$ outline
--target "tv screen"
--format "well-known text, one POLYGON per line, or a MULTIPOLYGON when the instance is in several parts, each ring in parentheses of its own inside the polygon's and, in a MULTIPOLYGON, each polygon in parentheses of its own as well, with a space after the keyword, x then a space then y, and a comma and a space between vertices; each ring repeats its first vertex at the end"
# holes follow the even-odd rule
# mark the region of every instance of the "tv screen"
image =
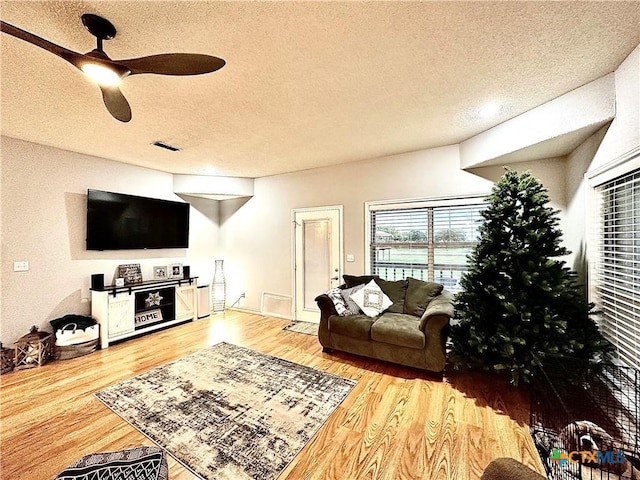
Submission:
POLYGON ((157 249, 162 248, 187 248, 189 235, 189 218, 190 204, 89 189, 87 197, 87 250, 157 249))

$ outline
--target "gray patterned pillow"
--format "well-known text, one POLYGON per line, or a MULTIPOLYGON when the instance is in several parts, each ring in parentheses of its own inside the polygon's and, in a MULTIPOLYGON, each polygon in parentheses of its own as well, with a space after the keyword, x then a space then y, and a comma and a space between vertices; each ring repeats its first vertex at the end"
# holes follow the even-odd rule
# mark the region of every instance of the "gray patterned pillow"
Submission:
POLYGON ((347 311, 346 315, 357 315, 361 313, 361 311, 357 304, 351 297, 352 294, 365 287, 365 284, 361 284, 353 287, 342 290, 341 293, 346 305, 347 311))
POLYGON ((341 294, 341 290, 337 287, 331 289, 325 293, 332 301, 339 316, 343 316, 347 315, 347 307, 343 298, 341 294))

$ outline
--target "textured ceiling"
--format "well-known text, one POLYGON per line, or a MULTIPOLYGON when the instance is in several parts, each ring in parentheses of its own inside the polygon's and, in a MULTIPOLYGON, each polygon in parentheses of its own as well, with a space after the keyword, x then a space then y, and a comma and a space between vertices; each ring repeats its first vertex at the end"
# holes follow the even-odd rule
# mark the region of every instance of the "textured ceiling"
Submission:
POLYGON ((174 173, 258 177, 457 143, 613 71, 640 42, 640 2, 390 2, 372 2, 68 1, 0 1, 0 19, 72 50, 86 53, 95 47, 94 38, 84 29, 79 17, 88 11, 108 18, 119 29, 116 38, 105 42, 104 49, 114 60, 168 52, 206 53, 226 59, 227 65, 215 73, 190 77, 143 75, 126 78, 121 87, 133 110, 133 121, 121 124, 106 112, 99 89, 71 65, 48 52, 2 33, 1 38, 1 126, 3 135, 174 173), (501 112, 493 119, 480 119, 476 110, 490 100, 505 104, 501 112), (182 147, 181 152, 171 153, 150 145, 159 140, 182 147))

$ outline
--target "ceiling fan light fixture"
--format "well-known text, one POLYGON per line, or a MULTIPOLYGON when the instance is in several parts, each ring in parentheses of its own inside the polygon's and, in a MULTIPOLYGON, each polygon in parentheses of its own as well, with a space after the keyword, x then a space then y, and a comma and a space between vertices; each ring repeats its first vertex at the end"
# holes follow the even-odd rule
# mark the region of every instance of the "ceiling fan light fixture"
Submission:
POLYGON ((223 67, 226 62, 222 59, 208 55, 189 53, 165 53, 114 61, 103 51, 103 41, 114 38, 117 32, 114 25, 105 18, 92 14, 82 14, 82 21, 89 32, 96 37, 96 48, 84 54, 73 51, 0 20, 0 31, 36 46, 61 58, 82 72, 99 85, 106 108, 115 119, 124 122, 129 122, 132 117, 130 105, 117 85, 129 75, 144 74, 175 75, 199 75, 213 72, 223 67))
POLYGON ((122 78, 116 71, 104 65, 95 63, 88 62, 81 65, 81 70, 91 79, 100 85, 106 87, 119 85, 122 78))

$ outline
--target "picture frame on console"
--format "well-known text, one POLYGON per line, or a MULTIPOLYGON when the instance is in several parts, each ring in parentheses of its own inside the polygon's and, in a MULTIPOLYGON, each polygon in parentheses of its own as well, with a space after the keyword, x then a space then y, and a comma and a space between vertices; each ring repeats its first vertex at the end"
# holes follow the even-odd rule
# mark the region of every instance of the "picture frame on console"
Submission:
POLYGON ((171 279, 182 279, 183 277, 183 265, 178 263, 174 264, 170 264, 168 268, 168 278, 171 279))
POLYGON ((124 264, 118 266, 118 277, 124 278, 124 284, 127 285, 141 283, 143 280, 141 272, 140 264, 124 264))
POLYGON ((153 277, 156 280, 164 280, 168 278, 167 275, 167 266, 154 266, 153 271, 154 272, 153 277))

